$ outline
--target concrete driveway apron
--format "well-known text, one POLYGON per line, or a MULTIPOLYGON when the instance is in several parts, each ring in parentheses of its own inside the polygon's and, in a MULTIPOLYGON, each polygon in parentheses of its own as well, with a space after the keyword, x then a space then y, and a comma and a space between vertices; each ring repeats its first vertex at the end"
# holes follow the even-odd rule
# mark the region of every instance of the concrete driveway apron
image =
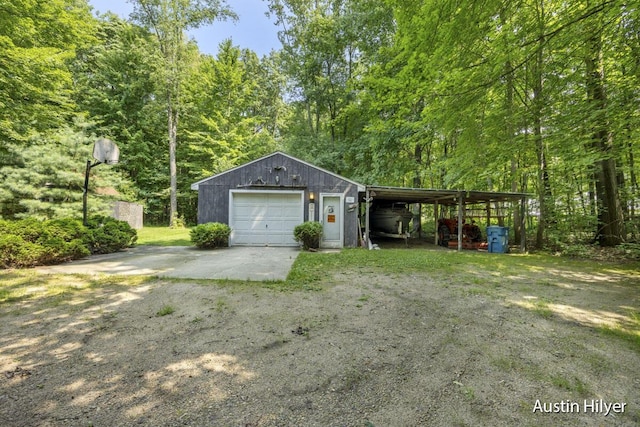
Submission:
POLYGON ((227 279, 260 281, 271 280, 285 280, 300 250, 299 248, 285 247, 234 247, 211 250, 200 250, 192 247, 174 246, 169 247, 139 246, 121 252, 103 255, 94 255, 84 259, 58 265, 38 267, 37 271, 45 273, 84 274, 150 275, 164 277, 200 279, 227 279))

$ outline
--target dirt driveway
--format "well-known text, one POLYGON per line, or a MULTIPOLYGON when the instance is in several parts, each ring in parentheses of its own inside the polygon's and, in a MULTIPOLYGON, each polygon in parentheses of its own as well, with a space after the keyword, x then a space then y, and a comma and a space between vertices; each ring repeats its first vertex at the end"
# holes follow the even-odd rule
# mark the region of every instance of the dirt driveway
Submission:
POLYGON ((9 426, 409 426, 636 426, 640 424, 640 357, 637 336, 640 277, 636 273, 609 268, 602 274, 583 273, 579 267, 561 265, 543 270, 522 260, 522 268, 511 274, 470 265, 444 271, 436 269, 395 274, 374 265, 336 267, 332 254, 309 254, 323 276, 312 290, 287 290, 274 284, 244 283, 221 284, 173 279, 142 280, 125 285, 115 276, 99 283, 78 276, 64 276, 82 289, 59 297, 40 300, 26 299, 0 306, 0 425, 9 426))
POLYGON ((171 246, 167 247, 151 246, 138 246, 112 254, 90 256, 85 259, 54 266, 39 267, 37 270, 44 273, 85 274, 154 275, 152 276, 194 279, 223 279, 246 280, 284 280, 297 256, 300 252, 300 248, 284 247, 232 247, 213 250, 201 250, 187 246, 171 246))

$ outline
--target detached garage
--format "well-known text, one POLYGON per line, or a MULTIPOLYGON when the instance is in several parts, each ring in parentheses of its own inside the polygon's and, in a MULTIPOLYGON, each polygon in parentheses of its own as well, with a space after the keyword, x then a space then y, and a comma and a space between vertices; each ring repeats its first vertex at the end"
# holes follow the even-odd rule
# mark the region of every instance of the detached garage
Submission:
POLYGON ((365 186, 281 152, 276 152, 251 162, 237 167, 192 184, 191 188, 198 191, 198 223, 219 222, 228 224, 232 230, 230 246, 298 246, 293 237, 294 226, 309 220, 322 222, 323 228, 321 247, 357 247, 359 230, 358 207, 359 194, 365 190, 365 186))

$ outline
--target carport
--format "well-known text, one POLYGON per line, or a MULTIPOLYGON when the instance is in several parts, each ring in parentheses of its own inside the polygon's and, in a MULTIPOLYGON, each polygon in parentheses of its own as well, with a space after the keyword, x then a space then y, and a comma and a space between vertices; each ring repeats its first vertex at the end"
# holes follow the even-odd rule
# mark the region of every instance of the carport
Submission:
POLYGON ((361 200, 365 205, 365 234, 364 238, 368 246, 371 247, 370 240, 370 205, 373 200, 395 202, 429 204, 434 206, 435 236, 435 244, 438 244, 437 225, 442 206, 450 208, 454 206, 457 208, 458 240, 458 250, 462 250, 462 227, 467 207, 471 205, 475 206, 476 211, 483 210, 486 217, 486 224, 491 225, 492 214, 496 206, 507 203, 513 206, 519 206, 519 212, 520 246, 521 250, 525 252, 526 244, 525 223, 527 194, 523 193, 483 191, 443 190, 398 187, 376 186, 367 186, 361 200))

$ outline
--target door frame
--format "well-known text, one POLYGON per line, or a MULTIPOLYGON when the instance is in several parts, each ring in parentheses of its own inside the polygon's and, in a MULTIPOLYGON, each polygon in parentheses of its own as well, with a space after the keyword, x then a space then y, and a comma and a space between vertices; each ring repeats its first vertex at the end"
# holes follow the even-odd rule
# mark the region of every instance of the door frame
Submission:
POLYGON ((320 246, 322 248, 343 248, 344 244, 344 220, 345 216, 344 201, 344 193, 319 193, 319 218, 324 230, 324 210, 325 204, 324 197, 335 197, 339 198, 339 207, 340 211, 338 224, 339 230, 340 235, 339 240, 325 240, 321 237, 320 246))

